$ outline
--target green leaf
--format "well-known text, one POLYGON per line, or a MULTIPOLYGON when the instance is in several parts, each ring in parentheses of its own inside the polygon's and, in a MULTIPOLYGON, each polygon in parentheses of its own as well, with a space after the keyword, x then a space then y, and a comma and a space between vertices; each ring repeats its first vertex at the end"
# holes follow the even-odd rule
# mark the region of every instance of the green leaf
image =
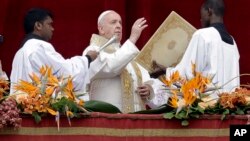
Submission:
POLYGON ((86 110, 96 112, 112 113, 121 113, 121 111, 115 106, 109 103, 108 103, 101 101, 94 100, 90 100, 90 101, 85 102, 84 106, 83 106, 86 110))
POLYGON ((179 114, 182 119, 186 118, 187 116, 187 111, 181 111, 179 114))
POLYGON ((188 120, 183 120, 181 123, 182 126, 188 126, 189 124, 188 120))
POLYGON ((175 118, 180 119, 186 119, 187 118, 187 114, 186 116, 187 112, 186 111, 182 111, 175 115, 175 118))
POLYGON ((235 112, 236 114, 243 115, 245 114, 243 110, 239 108, 237 108, 237 110, 235 112))
POLYGON ((199 105, 198 108, 197 108, 200 113, 204 114, 205 110, 200 107, 199 105))
POLYGON ((171 119, 175 116, 173 112, 168 112, 170 113, 165 113, 163 116, 163 118, 167 119, 171 119))
POLYGON ((191 106, 188 110, 188 113, 192 113, 196 111, 196 108, 192 107, 191 106))
POLYGON ((36 112, 32 112, 32 116, 34 117, 36 123, 39 123, 41 120, 41 116, 36 112))
POLYGON ((221 114, 226 115, 230 113, 230 110, 229 109, 225 109, 225 111, 221 114))
POLYGON ((60 100, 52 104, 51 105, 53 109, 60 112, 61 113, 65 113, 65 106, 68 106, 68 108, 72 113, 73 111, 73 114, 77 113, 79 111, 77 105, 74 101, 71 100, 66 98, 67 97, 62 97, 60 100))
POLYGON ((225 119, 226 115, 227 115, 231 112, 230 111, 229 109, 225 109, 222 114, 221 120, 225 119))
POLYGON ((222 113, 221 120, 224 120, 226 116, 227 115, 223 114, 222 113))
MULTIPOLYGON (((169 107, 170 108, 168 105, 164 104, 165 105, 162 105, 154 109, 147 110, 137 111, 130 114, 159 114, 164 113, 170 111, 169 107)), ((172 109, 171 110, 172 112, 172 109)))

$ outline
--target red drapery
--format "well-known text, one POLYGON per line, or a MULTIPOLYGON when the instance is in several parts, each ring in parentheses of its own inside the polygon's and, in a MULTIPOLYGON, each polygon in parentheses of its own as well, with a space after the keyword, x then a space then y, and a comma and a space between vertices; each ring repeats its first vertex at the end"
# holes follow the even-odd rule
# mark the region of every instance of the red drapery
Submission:
MULTIPOLYGON (((41 7, 49 9, 52 11, 55 17, 54 24, 55 29, 53 38, 51 42, 55 47, 55 49, 65 57, 71 57, 75 55, 80 55, 89 42, 92 33, 97 33, 96 25, 97 17, 103 10, 112 9, 117 11, 121 16, 123 20, 123 41, 129 37, 130 33, 130 28, 135 20, 140 17, 144 17, 147 19, 149 26, 143 33, 137 44, 139 48, 142 48, 159 26, 170 13, 173 9, 175 11, 197 28, 200 28, 200 7, 203 0, 133 0, 92 0, 88 1, 84 0, 27 0, 23 1, 19 0, 0 0, 0 34, 4 36, 4 43, 0 45, 0 60, 2 60, 3 68, 9 76, 11 70, 11 66, 14 55, 18 49, 21 41, 24 35, 22 24, 23 24, 23 15, 32 7, 41 7)), ((249 7, 250 2, 246 0, 225 0, 226 8, 225 24, 229 31, 234 37, 238 45, 241 57, 240 60, 240 69, 241 73, 250 73, 250 65, 248 65, 248 50, 249 44, 248 39, 250 36, 250 21, 248 17, 250 17, 249 7)), ((250 78, 242 77, 241 82, 244 83, 249 82, 250 78)))
POLYGON ((90 116, 79 118, 73 118, 71 121, 71 125, 70 127, 67 120, 64 116, 60 121, 60 131, 57 130, 57 126, 54 117, 43 117, 43 120, 37 125, 32 117, 23 117, 22 126, 19 130, 8 129, 0 130, 0 135, 1 141, 35 141, 44 141, 42 140, 51 141, 67 141, 71 140, 112 141, 147 141, 151 140, 158 141, 184 141, 188 140, 193 141, 229 141, 229 130, 230 124, 240 124, 244 125, 247 123, 248 119, 246 115, 236 116, 232 116, 227 119, 223 120, 220 119, 221 115, 204 116, 198 119, 189 120, 190 124, 186 127, 182 126, 180 120, 165 120, 161 114, 153 115, 131 114, 108 114, 95 112, 88 115, 90 116))

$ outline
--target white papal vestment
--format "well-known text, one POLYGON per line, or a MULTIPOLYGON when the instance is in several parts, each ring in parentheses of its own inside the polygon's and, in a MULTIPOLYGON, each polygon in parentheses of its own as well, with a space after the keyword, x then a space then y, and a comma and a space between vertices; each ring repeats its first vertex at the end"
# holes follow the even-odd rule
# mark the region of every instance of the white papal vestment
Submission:
MULTIPOLYGON (((98 100, 110 103, 118 107, 124 113, 138 111, 144 109, 145 105, 141 99, 135 91, 138 85, 140 85, 146 81, 150 80, 150 76, 146 70, 136 62, 132 61, 139 51, 136 47, 131 41, 127 40, 121 47, 118 43, 113 44, 105 49, 104 51, 101 51, 97 59, 91 63, 90 68, 90 80, 91 78, 90 88, 89 92, 91 100, 98 100)), ((104 44, 108 41, 102 37, 98 35, 93 34, 90 45, 85 49, 83 54, 90 50, 99 50, 100 46, 104 44)))

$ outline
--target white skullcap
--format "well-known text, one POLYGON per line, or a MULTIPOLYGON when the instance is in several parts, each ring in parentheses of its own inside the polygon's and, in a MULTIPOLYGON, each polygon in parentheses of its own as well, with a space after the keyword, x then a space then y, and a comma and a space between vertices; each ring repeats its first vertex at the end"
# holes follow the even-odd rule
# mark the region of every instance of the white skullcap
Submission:
POLYGON ((97 24, 99 25, 100 23, 103 19, 108 13, 113 12, 113 10, 107 10, 103 12, 102 12, 98 18, 97 24))

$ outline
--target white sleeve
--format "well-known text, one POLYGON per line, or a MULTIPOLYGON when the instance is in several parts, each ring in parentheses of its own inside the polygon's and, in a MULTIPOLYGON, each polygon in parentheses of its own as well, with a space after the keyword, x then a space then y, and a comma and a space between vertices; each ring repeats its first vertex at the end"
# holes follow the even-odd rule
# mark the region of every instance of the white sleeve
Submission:
POLYGON ((150 96, 149 100, 147 100, 145 104, 147 104, 150 108, 154 109, 164 104, 167 104, 168 100, 171 95, 165 90, 164 91, 164 86, 163 86, 164 84, 158 79, 151 79, 150 81, 146 82, 145 83, 145 84, 149 84, 151 87, 150 96))
POLYGON ((52 66, 54 75, 59 76, 67 76, 71 75, 73 77, 73 81, 74 85, 76 91, 84 89, 86 84, 89 80, 88 69, 88 59, 84 56, 76 56, 69 59, 64 59, 60 54, 56 52, 51 44, 47 44, 49 45, 42 45, 33 53, 29 56, 29 59, 33 68, 37 69, 37 73, 41 67, 41 66, 45 65, 52 66))
POLYGON ((86 47, 83 52, 82 54, 83 56, 87 54, 87 52, 91 50, 95 51, 99 51, 98 50, 100 47, 93 45, 89 45, 91 46, 86 47))
POLYGON ((128 39, 116 52, 112 53, 100 52, 99 56, 91 63, 90 68, 90 77, 91 79, 104 78, 108 78, 113 77, 119 75, 124 67, 139 53, 139 51, 135 45, 131 42, 128 39))

